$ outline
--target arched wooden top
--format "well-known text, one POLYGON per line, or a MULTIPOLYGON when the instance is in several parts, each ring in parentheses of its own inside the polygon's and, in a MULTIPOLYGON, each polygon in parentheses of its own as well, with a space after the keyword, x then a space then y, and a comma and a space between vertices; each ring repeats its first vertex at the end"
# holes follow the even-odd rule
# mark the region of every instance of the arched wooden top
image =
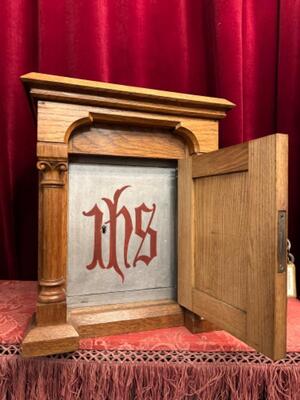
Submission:
POLYGON ((81 118, 73 122, 68 128, 65 134, 64 141, 69 147, 69 153, 83 153, 87 152, 98 153, 97 146, 103 153, 104 147, 108 148, 108 153, 112 150, 114 154, 118 153, 118 139, 121 148, 126 141, 129 147, 137 149, 137 153, 133 152, 133 155, 139 156, 141 150, 141 146, 145 148, 145 156, 151 153, 151 148, 153 148, 153 156, 170 152, 171 158, 177 158, 176 153, 180 159, 179 152, 184 153, 184 148, 180 142, 184 144, 188 149, 189 153, 192 154, 200 152, 200 146, 196 135, 189 129, 183 126, 181 122, 177 120, 173 120, 149 117, 140 117, 121 114, 117 115, 90 112, 87 117, 81 118), (90 128, 97 125, 101 125, 107 127, 101 130, 103 137, 95 131, 91 132, 84 132, 84 128, 90 128), (123 134, 111 133, 109 139, 107 130, 109 126, 116 128, 120 133, 120 128, 124 130, 123 134), (83 137, 80 137, 81 130, 83 137), (136 129, 136 133, 131 129, 136 129), (162 148, 157 153, 160 146, 162 148), (89 142, 90 148, 87 147, 89 142))

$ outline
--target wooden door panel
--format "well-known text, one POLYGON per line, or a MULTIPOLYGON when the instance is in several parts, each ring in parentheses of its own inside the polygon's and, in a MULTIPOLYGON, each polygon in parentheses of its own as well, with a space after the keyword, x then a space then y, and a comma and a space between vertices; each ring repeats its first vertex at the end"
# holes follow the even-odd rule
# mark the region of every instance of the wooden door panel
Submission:
POLYGON ((220 176, 214 176, 195 180, 195 196, 197 200, 195 204, 195 244, 195 258, 201 267, 195 276, 195 288, 224 301, 228 304, 243 310, 246 308, 246 271, 245 267, 247 255, 244 248, 245 239, 244 234, 247 230, 248 221, 247 204, 247 173, 239 172, 220 176), (210 213, 206 212, 209 207, 210 213), (214 190, 215 186, 219 190, 214 190))
POLYGON ((198 155, 193 156, 192 172, 193 178, 205 177, 210 176, 230 173, 233 172, 239 172, 248 170, 248 143, 245 143, 229 147, 209 153, 201 155, 201 160, 198 155))
POLYGON ((275 359, 284 357, 286 349, 286 272, 279 272, 279 248, 286 239, 286 222, 284 222, 284 232, 279 233, 279 216, 287 212, 287 135, 277 134, 258 139, 250 142, 220 150, 209 154, 193 156, 192 163, 192 171, 194 198, 194 242, 191 246, 194 250, 194 257, 192 287, 192 311, 202 316, 238 337, 259 351, 275 359))
POLYGON ((217 326, 222 328, 230 332, 236 336, 244 339, 246 332, 246 311, 237 308, 223 301, 205 293, 205 292, 195 288, 192 290, 193 302, 193 311, 197 314, 207 319, 211 322, 217 326), (205 304, 205 307, 201 306, 205 304))

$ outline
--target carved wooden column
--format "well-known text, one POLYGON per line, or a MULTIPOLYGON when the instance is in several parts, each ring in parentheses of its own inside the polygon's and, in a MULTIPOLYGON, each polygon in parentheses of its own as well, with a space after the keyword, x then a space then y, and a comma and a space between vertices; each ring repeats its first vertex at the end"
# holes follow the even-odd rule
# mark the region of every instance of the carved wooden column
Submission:
POLYGON ((39 180, 39 202, 40 224, 39 238, 40 244, 39 249, 39 291, 36 320, 38 326, 49 325, 49 321, 54 324, 66 322, 66 306, 65 285, 66 259, 66 232, 67 232, 65 208, 67 203, 67 172, 68 166, 67 159, 49 159, 43 158, 38 161, 37 166, 40 175, 39 180))
POLYGON ((38 277, 39 291, 35 319, 34 323, 22 343, 22 350, 23 356, 43 355, 65 351, 72 351, 78 348, 79 337, 74 327, 67 322, 67 309, 65 289, 67 262, 67 215, 66 211, 67 207, 68 160, 67 146, 63 143, 37 143, 37 154, 38 158, 37 167, 39 171, 39 243, 38 266, 38 277))

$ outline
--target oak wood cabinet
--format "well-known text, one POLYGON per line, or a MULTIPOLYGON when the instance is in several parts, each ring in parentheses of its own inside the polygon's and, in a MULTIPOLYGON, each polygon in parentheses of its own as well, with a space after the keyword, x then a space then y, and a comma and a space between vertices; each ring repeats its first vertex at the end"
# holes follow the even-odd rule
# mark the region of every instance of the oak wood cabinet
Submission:
POLYGON ((287 135, 279 134, 268 136, 246 143, 218 150, 218 123, 234 105, 227 100, 96 82, 35 73, 30 73, 21 77, 33 103, 37 119, 37 167, 39 171, 39 264, 38 276, 39 292, 35 318, 22 344, 23 356, 32 356, 71 351, 78 348, 79 338, 119 333, 185 324, 193 333, 217 328, 224 329, 274 359, 283 357, 286 350, 286 268, 287 192, 287 135))

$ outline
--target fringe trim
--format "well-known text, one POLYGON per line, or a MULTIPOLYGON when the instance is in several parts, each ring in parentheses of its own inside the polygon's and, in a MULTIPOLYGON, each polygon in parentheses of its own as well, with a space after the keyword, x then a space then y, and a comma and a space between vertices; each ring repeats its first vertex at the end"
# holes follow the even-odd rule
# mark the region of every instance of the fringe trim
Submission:
POLYGON ((72 360, 47 358, 24 359, 14 356, 1 356, 0 361, 0 400, 70 400, 79 399, 90 400, 94 399, 105 400, 184 400, 188 399, 221 400, 258 400, 262 399, 277 400, 295 400, 300 398, 300 364, 290 365, 271 363, 266 364, 215 362, 193 362, 187 363, 155 362, 145 361, 140 363, 108 361, 104 362, 72 360))
POLYGON ((36 400, 43 399, 47 400, 60 399, 72 400, 76 399, 123 400, 178 399, 216 399, 225 400, 252 399, 297 399, 300 393, 299 383, 300 373, 299 368, 292 367, 251 365, 201 364, 196 365, 144 364, 137 365, 128 363, 124 364, 73 362, 62 360, 47 360, 43 359, 25 360, 18 358, 9 358, 4 366, 1 359, 0 370, 1 381, 0 388, 0 399, 36 400))

